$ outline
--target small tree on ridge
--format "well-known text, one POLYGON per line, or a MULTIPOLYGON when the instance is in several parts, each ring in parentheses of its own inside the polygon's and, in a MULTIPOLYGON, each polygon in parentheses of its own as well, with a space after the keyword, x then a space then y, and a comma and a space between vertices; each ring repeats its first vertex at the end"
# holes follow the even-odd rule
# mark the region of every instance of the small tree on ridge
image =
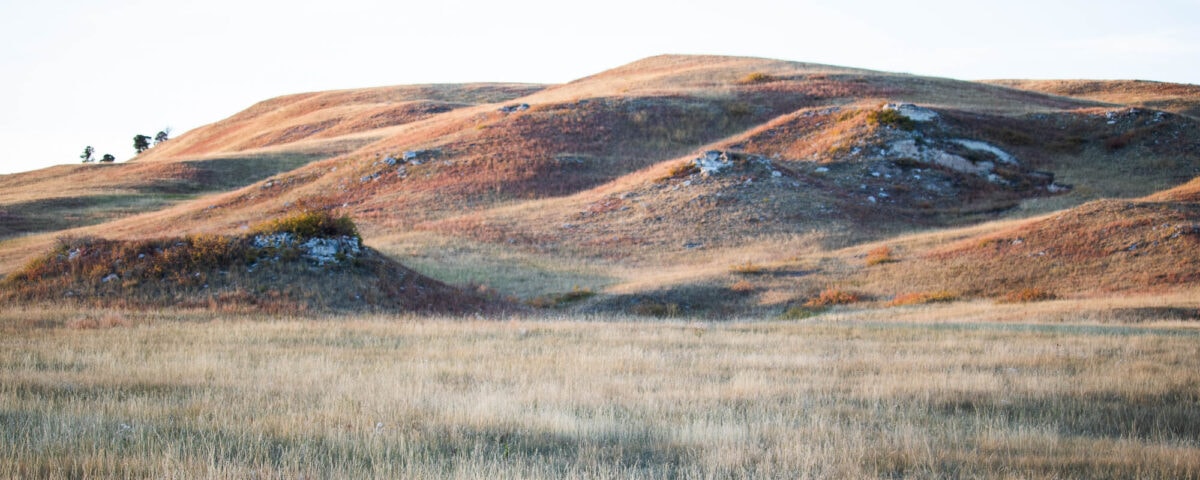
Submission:
POLYGON ((155 135, 154 140, 156 145, 160 144, 169 140, 169 135, 171 131, 171 127, 166 127, 155 135))
POLYGON ((146 135, 138 134, 133 139, 133 145, 135 149, 136 153, 140 154, 149 149, 151 145, 150 144, 151 137, 146 135))

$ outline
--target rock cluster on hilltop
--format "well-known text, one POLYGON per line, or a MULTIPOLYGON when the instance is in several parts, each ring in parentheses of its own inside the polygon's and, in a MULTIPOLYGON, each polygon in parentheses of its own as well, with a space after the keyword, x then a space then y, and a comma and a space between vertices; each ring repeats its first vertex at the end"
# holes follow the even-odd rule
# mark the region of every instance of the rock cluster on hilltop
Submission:
POLYGON ((675 167, 655 184, 659 188, 696 190, 689 202, 696 203, 712 196, 720 206, 737 202, 763 211, 752 216, 761 220, 775 215, 791 219, 836 216, 834 212, 852 210, 861 216, 887 215, 875 207, 893 207, 909 217, 934 219, 941 209, 989 211, 1014 205, 1021 199, 1033 196, 1062 194, 1071 188, 1054 182, 1054 173, 1034 169, 1032 161, 1024 163, 1017 153, 975 136, 971 130, 962 129, 954 116, 911 104, 890 104, 874 109, 844 112, 835 117, 836 110, 801 112, 796 122, 820 128, 822 122, 840 123, 837 137, 809 136, 830 146, 817 148, 811 158, 789 159, 783 157, 789 142, 776 140, 785 135, 798 135, 785 124, 777 129, 762 130, 723 149, 709 149, 675 167), (808 211, 777 203, 781 198, 801 198, 811 202, 808 211))
POLYGON ((388 169, 393 168, 396 178, 407 178, 410 167, 418 166, 442 156, 442 150, 436 149, 406 150, 400 156, 388 155, 381 160, 376 160, 372 166, 373 171, 369 174, 360 177, 360 183, 370 182, 381 178, 388 173, 388 169))

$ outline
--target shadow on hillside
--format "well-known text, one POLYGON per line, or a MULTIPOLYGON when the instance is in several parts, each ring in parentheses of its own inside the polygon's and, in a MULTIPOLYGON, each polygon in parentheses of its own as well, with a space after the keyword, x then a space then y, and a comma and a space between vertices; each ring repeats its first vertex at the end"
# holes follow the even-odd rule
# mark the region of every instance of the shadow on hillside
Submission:
MULTIPOLYGON (((127 187, 130 193, 122 194, 110 193, 39 199, 0 206, 0 240, 31 233, 50 232, 99 224, 134 215, 163 209, 194 198, 200 194, 213 193, 237 189, 324 158, 324 154, 279 154, 271 155, 223 158, 181 162, 182 168, 165 169, 163 174, 156 177, 132 179, 136 182, 127 187)), ((136 164, 115 164, 105 168, 131 169, 144 166, 136 164)))
POLYGON ((141 213, 158 210, 194 197, 190 195, 179 194, 147 193, 146 194, 104 195, 95 195, 41 199, 0 206, 0 240, 31 233, 48 232, 93 225, 141 213))
POLYGON ((205 193, 229 190, 243 187, 284 172, 290 171, 310 163, 328 157, 324 154, 302 154, 288 153, 282 154, 208 159, 182 162, 192 173, 188 179, 180 184, 165 182, 161 185, 149 185, 140 190, 151 192, 174 193, 205 193))
POLYGON ((598 313, 611 312, 622 312, 634 315, 650 317, 694 317, 716 319, 729 318, 745 311, 745 304, 751 296, 734 292, 728 286, 699 284, 701 285, 681 285, 649 292, 605 296, 582 308, 586 311, 598 313))

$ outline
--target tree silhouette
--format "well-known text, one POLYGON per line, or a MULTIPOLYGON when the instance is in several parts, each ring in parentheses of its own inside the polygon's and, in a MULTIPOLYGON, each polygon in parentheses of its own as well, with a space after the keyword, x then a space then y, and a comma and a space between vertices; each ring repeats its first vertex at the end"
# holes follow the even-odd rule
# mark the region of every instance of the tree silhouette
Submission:
POLYGON ((94 161, 93 155, 94 153, 94 148, 91 146, 86 146, 83 152, 80 156, 82 163, 90 163, 94 161))
POLYGON ((156 145, 160 144, 168 140, 169 140, 169 135, 171 131, 170 126, 162 130, 155 135, 154 140, 156 145))
POLYGON ((151 137, 141 134, 137 134, 133 139, 133 144, 135 151, 139 154, 149 149, 151 145, 150 144, 151 137))

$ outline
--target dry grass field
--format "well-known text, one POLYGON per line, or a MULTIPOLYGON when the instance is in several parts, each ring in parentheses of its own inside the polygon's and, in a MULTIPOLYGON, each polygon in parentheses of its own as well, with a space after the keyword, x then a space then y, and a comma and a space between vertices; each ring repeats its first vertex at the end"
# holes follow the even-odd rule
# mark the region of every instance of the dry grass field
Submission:
POLYGON ((209 312, 133 312, 24 308, 0 313, 0 476, 8 478, 1106 478, 1200 478, 1200 332, 1193 322, 1107 317, 1070 302, 1009 306, 972 303, 875 311, 836 310, 804 321, 647 322, 625 317, 572 318, 276 317, 233 316, 209 312))

